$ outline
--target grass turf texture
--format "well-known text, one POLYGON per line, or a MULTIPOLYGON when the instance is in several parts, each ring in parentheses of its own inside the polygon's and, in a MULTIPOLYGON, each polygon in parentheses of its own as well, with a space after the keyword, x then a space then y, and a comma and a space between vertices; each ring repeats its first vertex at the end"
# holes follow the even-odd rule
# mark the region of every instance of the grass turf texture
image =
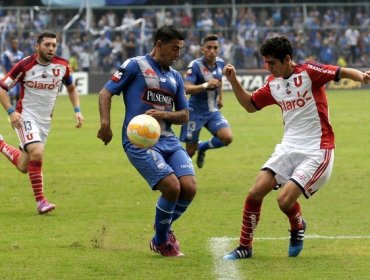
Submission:
MULTIPOLYGON (((81 96, 81 106, 85 119, 84 126, 81 130, 74 128, 73 110, 67 97, 58 97, 52 128, 46 147, 44 166, 45 191, 49 200, 57 205, 56 211, 42 217, 37 214, 28 177, 16 171, 4 157, 0 155, 0 279, 228 279, 226 275, 217 275, 215 266, 229 264, 221 260, 222 256, 213 256, 210 247, 210 238, 227 236, 232 239, 226 253, 237 245, 241 222, 242 207, 245 196, 259 169, 272 152, 276 143, 280 141, 283 129, 280 110, 275 106, 250 115, 242 109, 232 94, 225 93, 223 113, 232 126, 235 141, 227 148, 207 151, 204 169, 197 169, 198 192, 194 202, 187 212, 173 227, 186 256, 179 259, 169 259, 150 252, 148 244, 153 234, 154 207, 159 193, 151 191, 139 174, 130 164, 121 147, 121 124, 124 110, 121 98, 113 98, 112 116, 113 140, 107 147, 96 138, 99 122, 97 95, 81 96)), ((364 91, 331 91, 328 95, 332 124, 336 133, 336 156, 332 177, 328 184, 309 200, 300 199, 304 216, 308 223, 307 235, 340 236, 370 236, 370 227, 368 189, 370 177, 368 165, 370 134, 369 93, 364 91)), ((370 279, 368 270, 370 261, 370 238, 356 239, 305 239, 305 248, 298 258, 287 258, 288 240, 255 240, 253 258, 234 263, 240 279, 370 279)), ((276 203, 276 192, 272 192, 264 201, 261 219, 255 237, 288 237, 288 220, 280 211, 276 203)), ((0 117, 0 132, 11 145, 18 145, 15 133, 11 131, 5 111, 0 117)), ((204 130, 202 140, 209 139, 209 134, 204 130)))

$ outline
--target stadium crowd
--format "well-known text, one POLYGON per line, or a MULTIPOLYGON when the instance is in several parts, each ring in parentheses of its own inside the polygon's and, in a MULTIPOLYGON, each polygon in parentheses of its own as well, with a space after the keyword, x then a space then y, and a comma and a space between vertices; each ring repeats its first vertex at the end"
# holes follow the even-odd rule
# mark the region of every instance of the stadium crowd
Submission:
MULTIPOLYGON (((91 26, 88 25, 84 13, 65 34, 67 46, 59 49, 58 55, 68 58, 76 71, 112 72, 127 58, 143 54, 152 48, 152 33, 156 28, 165 24, 179 26, 187 32, 184 52, 173 67, 184 70, 189 62, 200 55, 200 38, 209 33, 219 34, 221 47, 220 56, 228 63, 232 63, 238 68, 262 68, 258 47, 265 38, 274 34, 286 34, 293 43, 295 50, 295 61, 300 62, 307 58, 330 64, 358 67, 368 66, 370 61, 370 6, 309 6, 299 5, 289 6, 277 5, 256 7, 238 6, 234 15, 230 6, 212 8, 196 8, 188 3, 181 6, 170 6, 162 7, 156 6, 152 9, 94 9, 91 26), (140 18, 145 19, 145 27, 142 34, 138 24, 126 29, 117 31, 116 28, 122 25, 128 25, 140 18)), ((20 48, 26 56, 33 53, 36 35, 46 29, 58 32, 60 43, 63 28, 77 12, 76 10, 47 9, 38 7, 29 9, 1 10, 0 15, 1 45, 4 52, 12 38, 17 37, 20 43, 20 48)))

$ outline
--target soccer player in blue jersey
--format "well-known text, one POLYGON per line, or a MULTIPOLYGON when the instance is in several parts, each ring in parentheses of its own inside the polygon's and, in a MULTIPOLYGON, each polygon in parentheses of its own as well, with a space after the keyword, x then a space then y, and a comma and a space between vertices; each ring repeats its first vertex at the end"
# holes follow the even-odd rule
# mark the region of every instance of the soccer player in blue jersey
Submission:
POLYGON ((222 88, 222 71, 225 65, 223 60, 217 56, 219 51, 218 35, 212 34, 205 37, 203 40, 202 50, 203 56, 190 62, 187 71, 187 75, 185 81, 186 94, 190 95, 189 101, 190 111, 189 123, 182 125, 180 136, 180 140, 186 143, 186 150, 191 158, 198 151, 196 162, 198 167, 202 168, 204 164, 205 152, 209 149, 215 149, 229 145, 232 141, 232 131, 228 122, 223 116, 219 109, 223 107, 222 97, 223 93, 222 88), (203 142, 199 142, 200 131, 204 126, 213 135, 211 139, 203 142))
MULTIPOLYGON (((19 45, 19 40, 16 38, 12 38, 10 42, 11 42, 10 46, 2 55, 2 60, 3 72, 4 76, 11 70, 13 66, 24 58, 24 53, 18 49, 19 45)), ((15 108, 16 104, 19 99, 20 84, 16 84, 15 86, 10 89, 8 93, 11 101, 12 106, 15 108)))
POLYGON ((99 97, 100 120, 101 124, 97 137, 107 145, 113 137, 110 120, 111 98, 122 93, 126 110, 122 131, 122 143, 129 160, 148 183, 152 190, 158 190, 162 193, 156 204, 154 228, 156 233, 150 243, 151 250, 164 256, 173 257, 184 255, 180 252, 179 243, 175 237, 171 228, 172 223, 182 215, 191 203, 196 193, 196 182, 194 168, 190 158, 171 128, 171 124, 182 124, 187 122, 189 118, 189 110, 182 78, 179 73, 170 67, 180 55, 180 51, 183 46, 185 37, 181 32, 172 26, 163 26, 157 30, 154 36, 154 46, 151 52, 143 56, 134 57, 126 60, 112 77, 104 86, 100 92, 99 97), (126 135, 127 124, 135 116, 144 113, 157 119, 161 127, 161 135, 156 145, 148 149, 137 148, 131 144, 126 135))

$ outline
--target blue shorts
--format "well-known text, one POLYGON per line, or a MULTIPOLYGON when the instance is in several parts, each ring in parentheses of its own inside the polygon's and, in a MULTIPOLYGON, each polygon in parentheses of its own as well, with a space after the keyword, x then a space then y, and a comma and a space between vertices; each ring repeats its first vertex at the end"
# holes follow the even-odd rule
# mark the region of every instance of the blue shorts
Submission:
POLYGON ((226 127, 230 127, 229 123, 223 116, 220 111, 202 113, 204 112, 190 111, 189 123, 182 125, 180 135, 180 140, 183 142, 187 142, 198 143, 201 129, 204 127, 214 136, 219 129, 226 127))
POLYGON ((194 167, 190 158, 176 137, 169 137, 173 139, 166 139, 168 137, 162 136, 158 142, 154 147, 147 149, 136 148, 135 146, 130 143, 125 143, 125 151, 129 159, 132 164, 149 184, 152 189, 156 186, 159 181, 169 175, 174 173, 177 178, 187 175, 195 176, 194 167))

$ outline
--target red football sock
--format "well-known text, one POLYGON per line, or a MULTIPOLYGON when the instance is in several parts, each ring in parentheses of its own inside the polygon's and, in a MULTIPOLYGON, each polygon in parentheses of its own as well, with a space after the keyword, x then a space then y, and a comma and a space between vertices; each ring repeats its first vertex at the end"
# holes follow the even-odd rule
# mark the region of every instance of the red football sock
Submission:
POLYGON ((253 200, 249 194, 247 198, 244 205, 242 227, 240 237, 240 245, 244 247, 251 248, 252 246, 253 239, 254 235, 254 231, 258 223, 260 217, 260 213, 262 202, 260 202, 253 200))
POLYGON ((21 154, 21 151, 9 145, 3 141, 0 142, 2 142, 0 145, 0 152, 4 154, 4 156, 8 158, 13 164, 13 165, 17 166, 17 163, 19 158, 21 154))
POLYGON ((285 213, 289 219, 291 230, 298 230, 302 229, 303 226, 302 221, 302 216, 300 208, 300 205, 297 201, 293 206, 289 211, 290 212, 285 213))
POLYGON ((42 165, 42 161, 31 161, 29 162, 28 171, 29 177, 32 187, 34 195, 36 202, 45 199, 43 192, 43 182, 42 165))

